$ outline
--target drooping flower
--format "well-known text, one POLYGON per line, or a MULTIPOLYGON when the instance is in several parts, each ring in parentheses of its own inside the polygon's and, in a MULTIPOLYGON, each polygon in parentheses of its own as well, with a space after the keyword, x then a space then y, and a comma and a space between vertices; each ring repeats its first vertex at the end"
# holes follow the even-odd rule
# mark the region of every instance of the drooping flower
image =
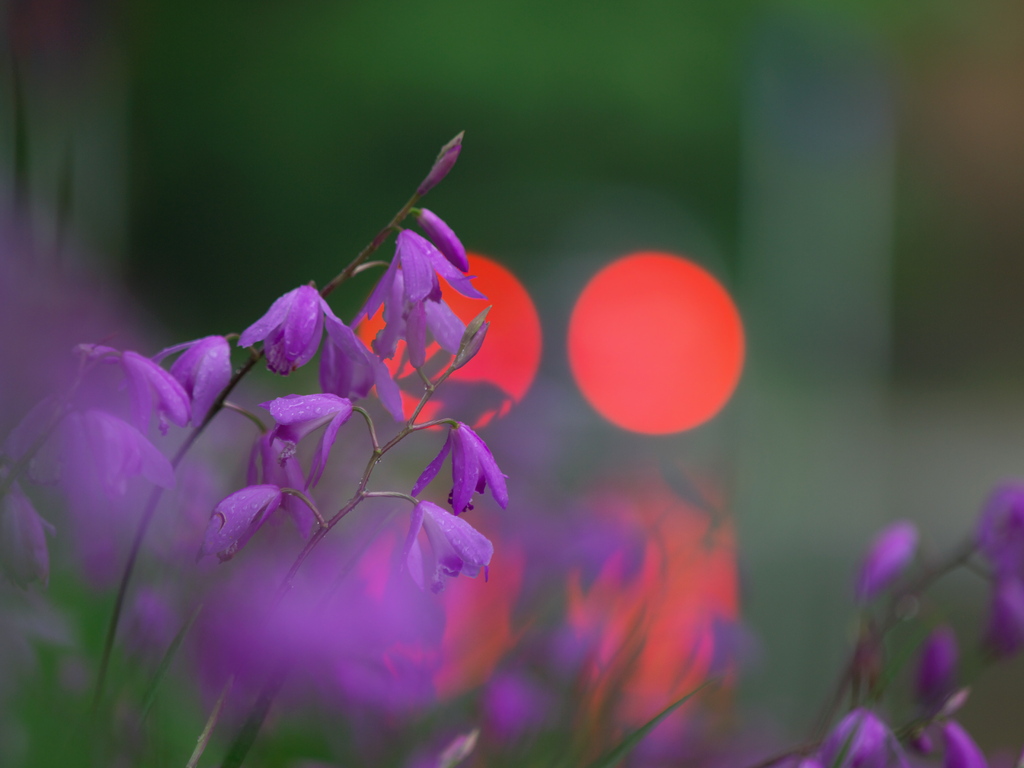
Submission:
POLYGON ((200 556, 215 554, 223 562, 231 558, 243 547, 262 524, 280 505, 282 497, 281 489, 273 485, 257 485, 244 488, 229 495, 215 506, 200 551, 200 556))
POLYGON ((426 194, 447 175, 455 164, 461 151, 461 145, 464 134, 464 130, 442 147, 430 171, 417 189, 417 195, 421 196, 426 194))
POLYGON ((190 399, 192 423, 195 427, 202 423, 218 396, 229 383, 232 375, 229 344, 224 337, 214 335, 166 348, 152 358, 157 362, 169 355, 184 352, 170 367, 170 374, 179 382, 190 399))
POLYGON ((863 602, 869 601, 886 589, 896 579, 901 575, 913 557, 917 546, 918 536, 916 526, 908 521, 899 521, 887 527, 876 536, 863 561, 857 582, 856 591, 857 598, 863 602))
POLYGON ((493 546, 490 541, 462 519, 428 501, 420 501, 414 508, 404 550, 404 560, 412 578, 421 589, 428 583, 432 592, 438 593, 444 589, 446 578, 462 575, 476 577, 482 569, 487 567, 493 554, 493 546), (430 562, 426 563, 417 537, 421 528, 426 532, 432 554, 430 562))
POLYGON ((1024 483, 1013 481, 1004 483, 994 490, 987 501, 980 516, 977 531, 977 540, 980 548, 992 564, 998 576, 1012 576, 1024 579, 1024 483))
POLYGON ((347 399, 331 394, 297 395, 293 394, 260 404, 269 411, 277 423, 272 436, 283 443, 288 455, 294 454, 295 446, 304 437, 322 426, 326 427, 316 449, 305 487, 315 486, 319 482, 339 429, 352 415, 352 403, 347 399))
POLYGON ((892 736, 888 728, 874 713, 861 707, 850 712, 839 722, 823 744, 820 755, 822 764, 839 768, 885 768, 888 763, 888 758, 892 736), (845 750, 845 757, 837 764, 836 760, 845 750))
POLYGON ((470 298, 486 298, 470 284, 471 279, 460 272, 425 238, 409 230, 403 230, 397 237, 395 255, 387 270, 371 294, 356 319, 373 316, 383 303, 385 325, 373 342, 373 349, 382 360, 395 356, 398 339, 406 339, 411 362, 415 368, 421 366, 425 358, 425 334, 428 329, 441 347, 454 355, 458 351, 465 326, 442 300, 438 275, 442 277, 458 292, 470 298))
MULTIPOLYGON (((291 488, 300 489, 305 486, 305 479, 298 459, 295 455, 295 447, 293 443, 286 443, 274 436, 273 431, 260 436, 255 443, 252 450, 247 471, 247 484, 251 486, 262 484, 276 485, 281 488, 291 488)), ((312 532, 316 520, 314 515, 307 505, 294 495, 284 494, 280 506, 290 515, 303 538, 308 539, 312 532)))
POLYGON ((943 724, 942 729, 945 745, 945 751, 944 768, 987 768, 988 764, 982 752, 972 738, 957 722, 951 720, 943 724))
POLYGON ((940 705, 954 689, 958 651, 955 633, 950 627, 944 625, 937 628, 930 634, 923 647, 917 671, 916 684, 916 691, 918 698, 924 706, 930 709, 940 705))
POLYGON ((992 604, 986 637, 987 644, 998 654, 1006 656, 1014 654, 1024 646, 1024 582, 1013 576, 998 577, 992 595, 992 604))
POLYGON ((493 499, 504 509, 508 503, 508 494, 504 475, 498 467, 488 447, 472 429, 460 422, 456 428, 450 429, 446 440, 440 452, 430 463, 417 480, 412 490, 412 495, 417 496, 439 472, 445 458, 451 451, 453 484, 450 501, 456 514, 461 514, 470 504, 474 492, 482 493, 489 485, 493 499))
POLYGON ((46 530, 53 536, 54 528, 37 513, 28 497, 24 494, 17 482, 14 482, 0 501, 0 569, 15 584, 24 589, 33 581, 38 581, 47 587, 49 574, 49 558, 45 535, 46 530))
POLYGON ((399 388, 391 376, 385 364, 367 348, 351 329, 336 317, 328 315, 325 322, 329 340, 325 345, 321 358, 320 375, 321 388, 326 392, 345 398, 366 397, 372 387, 376 386, 378 398, 395 419, 400 421, 404 418, 399 388))
POLYGON ((417 218, 420 225, 426 233, 429 239, 448 260, 451 264, 464 273, 469 272, 469 264, 464 246, 451 228, 439 217, 431 211, 425 208, 418 211, 417 218))
POLYGON ((267 313, 244 331, 238 339, 238 347, 249 347, 259 341, 264 341, 264 349, 269 369, 282 375, 286 375, 309 362, 315 354, 319 346, 323 329, 324 315, 332 312, 318 292, 310 286, 301 286, 279 297, 271 306, 267 313))

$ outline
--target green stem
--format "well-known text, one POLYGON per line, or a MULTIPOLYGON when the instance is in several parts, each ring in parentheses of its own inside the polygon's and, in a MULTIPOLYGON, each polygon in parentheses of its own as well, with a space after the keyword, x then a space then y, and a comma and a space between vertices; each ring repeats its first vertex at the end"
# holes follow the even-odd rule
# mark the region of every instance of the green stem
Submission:
POLYGON ((227 697, 232 687, 234 678, 230 675, 218 698, 201 734, 197 740, 197 744, 185 768, 196 768, 198 762, 209 742, 227 697))

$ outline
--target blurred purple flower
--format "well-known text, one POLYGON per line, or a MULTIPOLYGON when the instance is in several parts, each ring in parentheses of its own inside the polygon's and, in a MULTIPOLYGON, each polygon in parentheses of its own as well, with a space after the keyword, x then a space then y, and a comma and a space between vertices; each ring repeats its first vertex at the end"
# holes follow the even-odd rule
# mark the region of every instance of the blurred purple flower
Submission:
POLYGON ((238 339, 238 347, 249 347, 260 341, 264 341, 264 349, 269 369, 282 375, 286 375, 309 362, 315 354, 320 344, 325 314, 332 314, 329 307, 317 291, 310 286, 301 286, 279 297, 272 305, 266 314, 245 330, 238 339))
POLYGON ((279 487, 272 485, 257 485, 244 488, 230 495, 217 504, 213 511, 200 552, 200 556, 215 554, 223 562, 234 556, 248 541, 256 531, 281 503, 282 493, 279 487))
POLYGON ((956 668, 958 651, 955 633, 950 627, 944 625, 937 628, 930 634, 923 647, 917 671, 916 684, 916 691, 918 698, 925 707, 931 709, 939 706, 952 691, 955 683, 956 668))
POLYGON ((439 217, 431 211, 425 208, 419 210, 417 217, 420 225, 426 233, 429 239, 448 260, 451 264, 464 273, 469 272, 469 265, 466 250, 451 228, 439 217))
POLYGON ((992 604, 986 639, 987 644, 999 655, 1012 655, 1024 646, 1024 582, 1013 576, 1005 576, 997 579, 992 596, 992 604))
POLYGON ((887 588, 896 579, 901 575, 913 557, 917 546, 918 534, 916 526, 909 521, 899 521, 887 527, 876 536, 863 561, 856 585, 856 594, 859 601, 868 602, 887 588))
POLYGON ((157 659, 166 651, 175 633, 179 619, 166 596, 149 587, 140 587, 125 617, 124 632, 124 640, 126 648, 135 655, 157 659))
POLYGON ((462 574, 473 578, 488 565, 493 554, 493 546, 490 541, 462 519, 427 501, 420 501, 414 509, 404 549, 404 560, 414 581, 420 588, 424 588, 424 577, 429 580, 431 591, 437 593, 443 590, 446 577, 456 577, 462 574), (421 527, 425 530, 431 546, 432 560, 428 567, 424 562, 422 552, 417 537, 421 527))
POLYGON ((428 329, 441 347, 452 354, 458 353, 465 326, 442 300, 438 273, 458 292, 470 298, 486 298, 471 285, 469 278, 456 269, 429 241, 412 231, 404 230, 398 235, 394 258, 356 319, 373 316, 383 303, 385 326, 373 341, 373 349, 382 360, 394 357, 399 339, 406 339, 411 364, 415 367, 421 367, 425 360, 426 333, 428 329))
POLYGON ((166 348, 152 358, 158 362, 166 356, 180 352, 185 352, 171 365, 170 374, 181 384, 191 401, 192 425, 197 426, 202 423, 219 395, 229 383, 232 373, 229 344, 223 336, 208 336, 203 338, 166 348))
POLYGON ((429 464, 417 480, 412 490, 412 495, 417 496, 438 473, 448 453, 452 451, 452 466, 453 488, 449 499, 456 514, 461 514, 467 507, 472 509, 471 502, 474 492, 482 493, 489 485, 493 499, 504 509, 508 503, 508 494, 504 476, 498 467, 490 451, 482 440, 471 428, 460 422, 456 428, 450 429, 446 440, 440 452, 429 464))
POLYGON ((484 697, 484 709, 488 722, 500 740, 515 741, 527 732, 541 727, 550 720, 552 702, 550 694, 525 675, 506 672, 495 675, 488 684, 484 697))
POLYGON ((39 516, 28 497, 24 494, 17 482, 14 482, 0 501, 0 568, 10 581, 24 589, 33 581, 38 581, 47 587, 49 574, 49 558, 45 532, 54 533, 54 528, 39 516))
POLYGON ((850 712, 839 722, 823 744, 820 755, 821 764, 838 768, 885 768, 888 763, 888 757, 892 736, 886 725, 873 713, 863 708, 859 708, 850 712), (845 756, 837 765, 836 760, 845 749, 845 756))
POLYGON ((321 355, 320 384, 324 392, 347 398, 363 398, 367 396, 371 387, 376 386, 378 399, 398 422, 404 419, 399 388, 381 360, 369 350, 350 328, 333 315, 327 315, 326 326, 329 339, 321 355))
POLYGON ((1012 575, 1018 578, 1024 578, 1024 483, 1014 481, 1004 483, 993 491, 986 503, 980 516, 977 531, 977 540, 980 548, 992 564, 998 576, 1012 575))
POLYGON ((430 171, 417 189, 417 195, 421 196, 426 194, 447 175, 455 164, 461 151, 461 147, 464 131, 460 133, 442 147, 430 171))
POLYGON ((945 751, 944 768, 987 768, 987 762, 982 752, 968 733, 956 722, 951 720, 943 724, 942 729, 945 745, 945 751))
POLYGON ((260 404, 271 413, 277 424, 271 436, 283 442, 284 451, 281 456, 294 454, 296 444, 304 437, 322 426, 326 427, 315 451, 309 475, 303 488, 317 485, 322 475, 331 449, 336 439, 338 430, 352 415, 352 403, 347 399, 331 394, 297 395, 293 394, 260 404))

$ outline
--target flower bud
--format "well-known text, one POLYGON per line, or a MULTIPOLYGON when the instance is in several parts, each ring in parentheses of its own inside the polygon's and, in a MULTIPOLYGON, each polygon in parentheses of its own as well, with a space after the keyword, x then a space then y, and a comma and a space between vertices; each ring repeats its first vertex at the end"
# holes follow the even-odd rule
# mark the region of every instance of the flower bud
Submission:
POLYGON ((823 744, 821 752, 821 761, 823 765, 845 768, 861 767, 866 768, 883 768, 887 763, 891 735, 886 725, 873 713, 863 708, 859 708, 852 711, 841 720, 823 744))
POLYGON ((477 354, 482 345, 490 324, 484 320, 492 307, 487 307, 468 324, 461 340, 459 350, 453 362, 453 370, 463 367, 467 363, 477 354))
POLYGON ((948 721, 942 727, 946 753, 944 763, 944 768, 987 768, 987 762, 980 749, 968 733, 956 721, 948 721))
POLYGON ((419 186, 417 190, 417 195, 421 196, 426 194, 447 175, 456 162, 461 151, 461 145, 464 134, 464 130, 442 147, 429 173, 419 186))
POLYGON ((37 580, 47 586, 49 573, 49 559, 44 530, 54 533, 53 527, 41 518, 18 485, 14 482, 4 497, 0 506, 0 568, 9 579, 23 589, 30 583, 37 580))
POLYGON ((997 654, 1007 656, 1016 653, 1024 644, 1024 585, 1019 578, 1005 577, 997 580, 992 597, 992 605, 986 640, 988 644, 997 654))
POLYGON ((919 536, 915 525, 907 521, 900 521, 887 527, 876 536, 863 561, 856 587, 856 594, 859 601, 868 602, 883 591, 902 574, 915 552, 919 536))
POLYGON ((464 273, 470 270, 465 248, 453 231, 442 219, 426 208, 419 210, 417 216, 420 225, 426 233, 429 239, 451 264, 464 273))
POLYGON ((917 671, 916 690, 919 701, 927 708, 933 708, 940 704, 949 694, 954 687, 958 651, 955 633, 949 626, 940 626, 931 633, 923 646, 917 671))

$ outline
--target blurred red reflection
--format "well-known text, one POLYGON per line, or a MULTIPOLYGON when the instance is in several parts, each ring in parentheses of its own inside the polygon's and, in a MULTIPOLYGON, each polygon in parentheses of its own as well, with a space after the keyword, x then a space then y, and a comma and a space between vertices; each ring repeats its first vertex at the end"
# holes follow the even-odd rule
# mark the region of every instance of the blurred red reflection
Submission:
POLYGON ((639 478, 628 486, 602 489, 596 507, 598 514, 611 515, 643 529, 644 542, 639 562, 629 563, 630 555, 623 550, 607 560, 591 584, 586 585, 580 571, 571 572, 568 587, 568 623, 579 637, 592 639, 584 675, 588 690, 589 718, 608 712, 617 724, 632 727, 644 723, 668 705, 695 689, 731 650, 718 646, 738 616, 738 585, 732 522, 715 518, 677 497, 659 476, 639 478))
MULTIPOLYGON (((466 419, 471 426, 479 427, 507 413, 514 402, 521 400, 531 386, 539 365, 542 345, 540 321, 532 299, 520 281, 506 268, 490 258, 469 252, 470 275, 475 275, 474 286, 487 296, 487 301, 470 299, 454 291, 442 281, 442 297, 458 317, 467 323, 489 305, 493 307, 488 317, 490 325, 485 343, 477 355, 466 365, 454 373, 422 412, 419 420, 424 421, 439 415, 445 401, 457 399, 461 408, 471 410, 473 418, 466 419)), ((397 353, 387 365, 401 386, 406 417, 410 416, 422 392, 422 384, 408 361, 404 342, 399 342, 397 353)), ((433 341, 428 347, 424 370, 432 376, 440 371, 451 357, 433 341)), ((384 325, 381 311, 360 324, 356 332, 368 345, 384 325)))
POLYGON ((706 270, 687 260, 670 254, 645 252, 630 255, 608 265, 592 278, 578 299, 569 323, 568 351, 571 370, 584 396, 603 417, 623 428, 646 434, 665 434, 692 428, 710 419, 725 405, 738 383, 744 355, 744 336, 739 314, 729 294, 706 270))

